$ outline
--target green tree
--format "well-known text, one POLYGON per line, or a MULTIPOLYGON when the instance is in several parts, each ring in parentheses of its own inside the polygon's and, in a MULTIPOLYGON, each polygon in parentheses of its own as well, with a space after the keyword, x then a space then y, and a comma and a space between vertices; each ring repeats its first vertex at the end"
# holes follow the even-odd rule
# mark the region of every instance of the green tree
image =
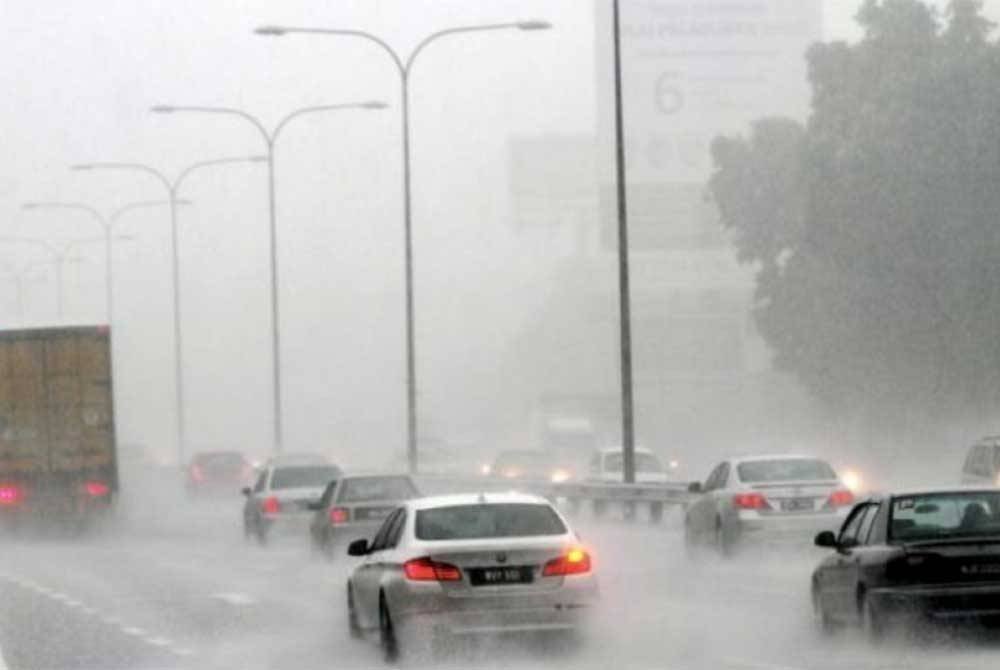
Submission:
POLYGON ((755 315, 760 330, 775 352, 777 365, 796 375, 817 395, 839 410, 874 408, 891 416, 949 417, 974 406, 979 413, 994 408, 1000 398, 1000 50, 978 0, 954 0, 943 16, 917 0, 868 0, 856 16, 864 35, 857 43, 816 44, 807 55, 813 109, 805 125, 786 119, 763 119, 753 124, 747 137, 716 138, 712 148, 715 171, 709 183, 725 226, 733 231, 741 261, 758 266, 755 315))

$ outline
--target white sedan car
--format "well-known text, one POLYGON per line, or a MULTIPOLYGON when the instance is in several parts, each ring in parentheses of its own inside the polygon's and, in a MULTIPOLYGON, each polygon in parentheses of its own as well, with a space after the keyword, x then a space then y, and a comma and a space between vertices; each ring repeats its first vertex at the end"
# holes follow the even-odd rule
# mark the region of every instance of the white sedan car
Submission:
POLYGON ((558 511, 545 498, 517 493, 486 493, 432 497, 408 501, 390 514, 371 541, 357 540, 348 547, 350 555, 363 557, 348 579, 347 592, 349 623, 353 637, 377 631, 385 657, 391 661, 402 651, 428 647, 439 649, 453 638, 510 633, 571 632, 584 624, 587 611, 598 593, 590 556, 558 511))
POLYGON ((723 556, 730 555, 739 544, 752 539, 792 539, 807 547, 816 532, 839 528, 854 502, 854 496, 827 462, 810 456, 796 455, 761 455, 723 461, 714 468, 704 484, 695 483, 691 490, 699 495, 685 510, 685 538, 688 549, 702 544, 712 546, 723 556))

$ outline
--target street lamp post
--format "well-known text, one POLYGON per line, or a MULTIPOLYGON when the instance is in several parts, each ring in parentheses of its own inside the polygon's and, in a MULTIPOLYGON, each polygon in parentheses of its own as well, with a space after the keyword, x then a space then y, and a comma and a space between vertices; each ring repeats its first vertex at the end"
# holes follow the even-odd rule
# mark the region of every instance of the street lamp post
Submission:
POLYGON ((416 474, 418 467, 417 444, 417 426, 414 312, 412 230, 411 163, 409 109, 410 104, 409 91, 410 76, 416 57, 432 42, 443 37, 457 34, 514 29, 526 31, 543 30, 551 28, 550 22, 536 20, 454 27, 435 32, 424 38, 405 59, 383 39, 371 33, 352 29, 309 28, 277 26, 263 26, 256 29, 255 34, 267 36, 282 36, 288 34, 313 34, 358 37, 375 43, 388 55, 396 67, 400 78, 401 95, 404 225, 406 352, 407 403, 407 452, 409 471, 416 474))
POLYGON ((177 210, 181 201, 178 196, 179 188, 191 173, 199 169, 219 165, 239 163, 262 162, 267 159, 260 156, 251 156, 215 159, 196 162, 183 169, 172 180, 163 172, 147 164, 118 162, 97 162, 74 165, 71 169, 79 171, 104 170, 122 170, 145 173, 152 176, 162 184, 167 193, 170 216, 172 269, 174 345, 175 351, 175 397, 177 428, 177 442, 178 464, 183 463, 185 444, 185 420, 182 345, 180 314, 179 268, 177 210))
POLYGON ((289 122, 301 115, 349 109, 384 109, 387 105, 379 100, 362 102, 304 107, 285 115, 270 131, 259 118, 241 109, 221 107, 158 105, 151 108, 151 112, 164 114, 183 113, 202 113, 235 116, 248 121, 259 131, 267 149, 266 158, 268 174, 270 273, 272 344, 273 433, 273 447, 276 452, 281 452, 283 443, 281 369, 280 324, 278 267, 274 149, 277 138, 289 122))
POLYGON ((59 247, 43 239, 26 237, 13 237, 5 236, 0 238, 0 243, 28 244, 44 250, 49 253, 56 272, 56 304, 58 321, 62 321, 64 314, 64 267, 67 262, 80 259, 71 257, 70 253, 77 245, 104 241, 104 237, 96 238, 84 238, 72 240, 59 247))

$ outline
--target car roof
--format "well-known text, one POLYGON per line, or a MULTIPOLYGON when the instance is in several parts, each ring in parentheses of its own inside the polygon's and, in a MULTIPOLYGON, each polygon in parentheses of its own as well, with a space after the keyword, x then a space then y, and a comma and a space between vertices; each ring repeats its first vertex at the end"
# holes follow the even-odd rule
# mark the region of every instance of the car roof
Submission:
POLYGON ((548 500, 540 496, 512 491, 513 492, 489 492, 454 494, 431 496, 414 499, 407 502, 406 506, 415 510, 421 510, 463 505, 494 504, 509 504, 514 503, 552 505, 548 500))
POLYGON ((813 455, 797 453, 769 453, 765 454, 749 454, 729 459, 735 464, 747 462, 759 462, 777 460, 809 460, 827 462, 825 459, 813 455))
POLYGON ((359 479, 378 479, 401 478, 412 479, 410 475, 406 473, 383 472, 371 471, 373 472, 359 471, 342 473, 337 481, 343 481, 359 479))
POLYGON ((914 496, 942 494, 957 493, 969 493, 1000 494, 1000 488, 969 485, 956 485, 958 486, 938 487, 930 487, 907 489, 903 489, 898 491, 886 492, 881 493, 879 497, 884 498, 894 498, 914 496))

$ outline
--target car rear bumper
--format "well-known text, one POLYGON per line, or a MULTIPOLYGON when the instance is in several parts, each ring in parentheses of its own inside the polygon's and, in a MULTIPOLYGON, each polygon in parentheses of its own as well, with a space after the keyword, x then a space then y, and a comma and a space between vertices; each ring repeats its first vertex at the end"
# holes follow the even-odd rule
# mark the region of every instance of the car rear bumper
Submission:
POLYGON ((470 595, 448 596, 438 584, 407 584, 403 593, 397 593, 395 610, 398 621, 407 628, 435 635, 462 636, 560 632, 573 631, 586 625, 592 607, 598 596, 596 580, 591 576, 565 578, 561 587, 538 593, 506 594, 496 590, 491 593, 479 592, 470 595))
POLYGON ((888 614, 905 614, 925 616, 935 620, 976 619, 985 618, 1000 619, 1000 582, 973 584, 951 584, 877 588, 869 590, 869 595, 878 609, 888 614))
POLYGON ((772 540, 800 541, 804 538, 810 543, 816 533, 826 530, 837 531, 846 517, 848 509, 824 513, 800 514, 763 515, 755 512, 751 513, 743 512, 736 518, 740 533, 748 538, 766 538, 772 540))
POLYGON ((306 537, 309 531, 309 527, 312 519, 312 512, 308 513, 285 513, 274 515, 270 515, 263 517, 262 524, 269 536, 299 536, 306 537))

